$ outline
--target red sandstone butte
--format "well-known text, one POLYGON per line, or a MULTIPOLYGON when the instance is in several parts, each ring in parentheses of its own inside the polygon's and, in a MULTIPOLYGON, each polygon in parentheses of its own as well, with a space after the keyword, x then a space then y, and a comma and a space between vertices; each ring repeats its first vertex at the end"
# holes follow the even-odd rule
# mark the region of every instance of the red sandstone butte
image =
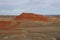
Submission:
POLYGON ((22 14, 18 16, 14 19, 9 21, 0 21, 0 30, 3 29, 1 30, 9 29, 7 30, 12 29, 18 28, 16 27, 20 25, 20 23, 19 22, 15 22, 18 23, 13 26, 8 24, 10 24, 13 23, 10 21, 16 20, 14 21, 22 20, 26 19, 36 21, 47 21, 47 18, 46 17, 42 15, 38 15, 33 13, 22 13, 22 14), (8 27, 11 26, 13 27, 8 27))
POLYGON ((23 21, 25 19, 37 21, 47 21, 47 18, 46 17, 42 15, 38 15, 33 13, 22 13, 22 14, 16 17, 15 20, 17 20, 17 21, 22 19, 23 21))

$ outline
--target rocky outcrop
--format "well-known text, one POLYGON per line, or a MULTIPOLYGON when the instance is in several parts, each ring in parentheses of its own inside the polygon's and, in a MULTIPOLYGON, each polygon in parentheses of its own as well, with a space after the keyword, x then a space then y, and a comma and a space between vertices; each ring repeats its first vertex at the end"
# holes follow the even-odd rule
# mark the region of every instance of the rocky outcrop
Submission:
POLYGON ((22 14, 16 17, 15 20, 18 20, 16 21, 20 20, 24 20, 24 19, 37 21, 47 21, 47 18, 46 17, 42 15, 38 15, 33 13, 22 13, 22 14))

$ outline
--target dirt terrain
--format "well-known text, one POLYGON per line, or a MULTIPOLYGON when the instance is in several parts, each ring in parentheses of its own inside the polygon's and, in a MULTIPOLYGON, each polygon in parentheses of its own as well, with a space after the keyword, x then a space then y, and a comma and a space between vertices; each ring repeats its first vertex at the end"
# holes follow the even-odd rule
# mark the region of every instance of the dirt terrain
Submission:
POLYGON ((31 13, 22 13, 21 15, 17 16, 10 17, 6 16, 4 20, 4 17, 0 17, 1 18, 0 23, 1 23, 0 26, 0 40, 60 40, 60 17, 50 16, 39 15, 31 13), (3 19, 3 20, 2 21, 2 19, 3 19))

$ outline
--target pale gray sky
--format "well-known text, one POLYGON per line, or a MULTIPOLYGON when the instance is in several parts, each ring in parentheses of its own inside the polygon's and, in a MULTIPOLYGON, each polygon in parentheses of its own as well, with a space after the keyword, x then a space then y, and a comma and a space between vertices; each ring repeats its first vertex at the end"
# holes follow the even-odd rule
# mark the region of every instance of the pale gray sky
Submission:
POLYGON ((23 12, 31 12, 40 14, 49 15, 60 15, 60 0, 0 0, 0 15, 18 15, 23 12))

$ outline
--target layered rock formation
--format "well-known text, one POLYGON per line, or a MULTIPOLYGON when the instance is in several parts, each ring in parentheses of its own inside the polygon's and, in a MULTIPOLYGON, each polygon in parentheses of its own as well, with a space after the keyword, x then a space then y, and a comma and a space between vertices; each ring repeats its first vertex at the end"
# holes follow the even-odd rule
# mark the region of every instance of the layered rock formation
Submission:
MULTIPOLYGON (((10 21, 0 21, 0 40, 56 40, 56 38, 60 38, 60 23, 58 23, 58 25, 55 23, 55 24, 51 24, 47 22, 50 22, 50 19, 47 20, 46 16, 43 16, 43 15, 37 15, 37 14, 33 14, 33 13, 23 13, 15 18, 13 18, 13 20, 10 20, 10 21), (48 21, 49 20, 49 21, 48 21), (47 23, 47 24, 46 23, 47 23), (49 24, 49 25, 48 25, 49 24), (6 29, 7 29, 7 30, 6 29), (8 29, 9 29, 9 30, 8 29), (13 29, 13 30, 12 30, 13 29)), ((55 20, 55 19, 54 19, 55 20)))
POLYGON ((20 20, 24 20, 24 19, 37 21, 47 21, 47 18, 46 17, 42 15, 38 15, 33 13, 22 13, 22 14, 16 17, 15 20, 18 20, 16 21, 20 20))
MULTIPOLYGON (((18 16, 12 20, 8 21, 0 21, 0 29, 5 29, 3 28, 8 29, 10 29, 10 26, 12 30, 13 29, 20 25, 20 23, 18 22, 16 22, 17 21, 26 20, 28 20, 28 21, 26 21, 26 23, 33 23, 33 22, 36 24, 38 24, 34 22, 34 21, 47 21, 47 18, 46 17, 42 15, 38 15, 33 13, 22 13, 22 14, 18 16), (30 19, 31 20, 33 21, 29 22, 30 19), (13 22, 14 20, 15 20, 15 22, 13 22)), ((22 23, 24 22, 20 22, 22 23)), ((33 25, 34 25, 35 24, 33 24, 33 25)))

